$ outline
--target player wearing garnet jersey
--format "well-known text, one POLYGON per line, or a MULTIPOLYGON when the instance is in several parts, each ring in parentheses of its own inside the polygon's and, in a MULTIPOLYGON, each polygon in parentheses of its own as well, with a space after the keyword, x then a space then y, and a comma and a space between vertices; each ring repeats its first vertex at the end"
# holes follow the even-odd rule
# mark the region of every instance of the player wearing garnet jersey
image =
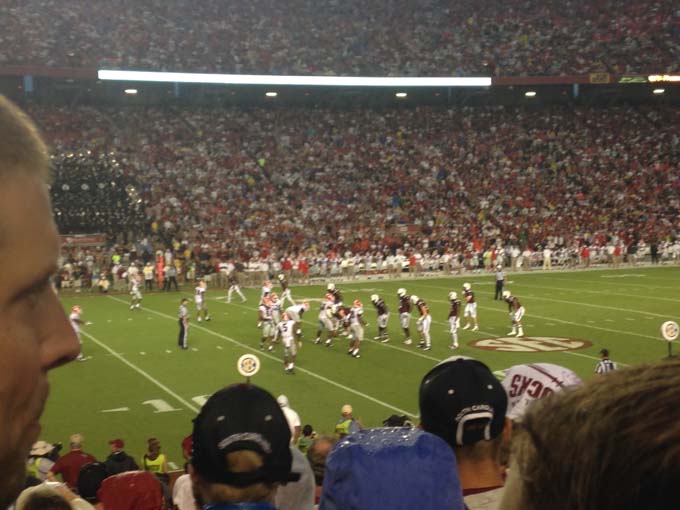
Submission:
POLYGON ((472 331, 478 331, 477 306, 474 293, 471 289, 471 284, 467 282, 463 284, 463 291, 464 297, 466 304, 464 311, 464 315, 466 319, 466 324, 462 329, 469 329, 471 322, 471 318, 474 322, 474 326, 472 331))
POLYGON ((458 341, 458 336, 457 332, 460 324, 460 317, 461 301, 457 297, 457 293, 453 291, 449 293, 450 309, 448 319, 450 326, 450 333, 453 341, 449 347, 456 350, 459 346, 458 341))
POLYGON ((229 273, 227 277, 229 286, 227 297, 227 303, 231 303, 232 294, 235 292, 240 296, 243 303, 247 301, 241 290, 237 275, 235 269, 229 273))
MULTIPOLYGON (((349 327, 349 317, 350 309, 343 306, 339 306, 334 304, 331 309, 332 317, 336 324, 335 330, 336 329, 334 336, 332 337, 337 336, 337 332, 340 327, 345 328, 345 329, 349 327)), ((331 336, 326 340, 325 345, 330 348, 331 342, 331 336)))
POLYGON ((431 322, 431 317, 426 302, 413 294, 411 297, 411 302, 419 312, 420 316, 417 322, 417 329, 419 333, 419 341, 418 348, 425 350, 430 350, 431 348, 430 328, 431 322))
POLYGON ((298 345, 294 338, 294 332, 296 325, 294 320, 291 319, 285 311, 282 315, 282 319, 276 326, 274 340, 276 342, 280 336, 284 351, 283 356, 284 369, 288 373, 293 373, 297 352, 298 345))
POLYGON ((399 301, 399 306, 398 308, 400 320, 400 324, 405 336, 404 344, 409 345, 413 342, 412 341, 409 328, 411 316, 411 301, 409 296, 404 288, 398 288, 397 294, 399 301))
POLYGON ((332 309, 334 300, 332 294, 326 294, 326 295, 320 306, 318 318, 318 328, 314 344, 320 344, 322 335, 325 329, 327 332, 327 339, 329 340, 335 336, 335 332, 336 330, 333 319, 333 313, 332 309))
POLYGON ((131 299, 130 310, 140 309, 142 298, 141 288, 143 283, 143 279, 140 273, 131 278, 130 285, 130 291, 131 299))
POLYGON ((337 289, 334 283, 329 283, 327 286, 327 292, 333 295, 334 300, 334 304, 338 305, 339 306, 343 306, 343 300, 341 290, 337 289))
POLYGON ((272 344, 274 333, 274 325, 271 310, 271 299, 268 297, 264 297, 262 302, 258 308, 258 328, 262 329, 260 348, 263 351, 267 345, 268 350, 272 352, 273 348, 272 344))
POLYGON ((291 291, 288 280, 282 272, 277 277, 281 286, 282 290, 280 299, 282 307, 287 299, 291 305, 296 305, 295 301, 292 298, 291 291))
POLYGON ((524 308, 516 297, 511 295, 511 292, 507 290, 503 292, 503 298, 508 305, 509 314, 512 326, 512 330, 508 334, 508 336, 512 336, 516 335, 520 337, 524 336, 523 328, 521 322, 525 312, 524 308))
POLYGON ((206 321, 212 320, 208 313, 206 298, 206 293, 207 285, 205 281, 201 278, 197 287, 195 287, 195 301, 197 312, 197 321, 201 323, 202 317, 206 321))
POLYGON ((378 340, 384 343, 388 342, 389 338, 387 328, 389 313, 387 306, 383 299, 376 294, 371 295, 371 300, 376 310, 377 314, 378 332, 378 336, 373 339, 378 340))
POLYGON ((355 300, 349 314, 348 320, 351 333, 351 337, 348 354, 356 358, 360 358, 360 345, 363 340, 364 332, 364 327, 366 324, 363 318, 363 306, 360 300, 355 300))

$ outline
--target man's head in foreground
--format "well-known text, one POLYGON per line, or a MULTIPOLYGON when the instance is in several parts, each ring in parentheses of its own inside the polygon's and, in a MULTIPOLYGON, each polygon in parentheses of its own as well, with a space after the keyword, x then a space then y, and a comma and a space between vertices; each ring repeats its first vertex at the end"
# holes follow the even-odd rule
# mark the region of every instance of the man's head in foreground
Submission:
POLYGON ((289 448, 290 438, 290 429, 281 409, 274 397, 261 388, 247 384, 236 384, 223 389, 211 396, 194 422, 193 438, 192 477, 196 499, 199 505, 227 503, 273 503, 277 485, 298 479, 292 472, 292 456, 289 448))
POLYGON ((6 508, 19 492, 25 480, 25 462, 32 444, 38 439, 41 428, 39 422, 49 391, 47 376, 49 370, 75 358, 79 351, 79 343, 51 284, 50 278, 55 273, 60 241, 53 221, 46 183, 49 169, 47 150, 32 122, 14 105, 0 95, 0 268, 0 423, 0 430, 3 440, 0 450, 0 508, 6 508))
POLYGON ((504 439, 508 440, 511 427, 510 420, 505 418, 508 402, 507 395, 501 384, 485 364, 474 359, 462 357, 452 357, 434 367, 422 380, 419 395, 419 402, 422 428, 444 439, 455 451, 463 488, 488 487, 500 481, 500 448, 504 439), (486 477, 487 472, 498 476, 498 480, 491 480, 486 477), (487 480, 479 479, 481 473, 487 480))

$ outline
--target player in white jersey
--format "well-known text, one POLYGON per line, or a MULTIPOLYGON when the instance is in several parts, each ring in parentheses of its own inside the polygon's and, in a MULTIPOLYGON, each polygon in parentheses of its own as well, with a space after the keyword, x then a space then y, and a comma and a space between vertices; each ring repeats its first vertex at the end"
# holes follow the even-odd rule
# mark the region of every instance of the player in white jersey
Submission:
POLYGON ((364 332, 364 327, 366 323, 363 318, 363 306, 360 300, 355 300, 351 309, 350 308, 349 327, 351 334, 350 344, 348 354, 356 358, 360 358, 360 345, 363 340, 364 332))
POLYGON ((288 300, 292 306, 296 304, 292 297, 291 291, 289 283, 287 279, 283 273, 282 273, 277 276, 282 289, 282 292, 280 300, 282 305, 288 300))
POLYGON ((258 328, 262 329, 260 349, 264 350, 266 345, 269 351, 273 351, 273 346, 272 344, 274 336, 274 324, 271 309, 271 298, 265 297, 258 308, 258 328))
POLYGON ((411 303, 415 306, 416 310, 421 314, 417 322, 417 329, 419 333, 420 340, 418 346, 418 348, 425 350, 431 350, 431 339, 430 335, 431 317, 429 310, 425 301, 417 296, 413 295, 411 297, 411 303))
POLYGON ((206 298, 207 283, 201 278, 197 287, 195 287, 195 301, 197 312, 197 321, 201 322, 202 318, 210 322, 211 318, 208 312, 206 298))
POLYGON ((332 309, 334 304, 334 298, 332 294, 326 294, 326 295, 320 306, 318 318, 318 328, 314 344, 320 344, 322 335, 325 329, 327 332, 327 338, 329 342, 335 336, 336 328, 333 318, 333 313, 332 309))
POLYGON ((295 330, 295 336, 297 341, 301 342, 302 335, 301 326, 302 315, 309 309, 309 302, 305 300, 302 304, 298 305, 294 305, 289 307, 285 310, 291 320, 295 321, 296 325, 295 330))
POLYGON ((227 297, 227 303, 231 303, 232 295, 235 291, 239 296, 244 304, 247 300, 241 290, 237 275, 235 270, 232 270, 227 276, 228 283, 229 287, 227 297))
POLYGON ((276 293, 272 293, 270 297, 270 306, 272 314, 273 321, 276 326, 280 322, 281 318, 282 301, 281 301, 276 293))
POLYGON ((131 278, 130 285, 129 283, 131 297, 130 310, 140 309, 141 305, 142 298, 141 287, 142 289, 143 279, 140 273, 131 278))
POLYGON ((277 341, 280 335, 284 351, 283 358, 284 368, 287 373, 293 373, 297 352, 298 345, 294 338, 294 333, 296 325, 295 321, 290 318, 285 311, 282 315, 282 320, 276 325, 275 332, 274 341, 277 341))
POLYGON ((262 285, 261 292, 260 303, 262 303, 265 297, 270 297, 271 293, 272 293, 273 285, 271 281, 270 280, 266 280, 262 285))
MULTIPOLYGON (((84 325, 89 325, 92 323, 83 321, 81 318, 82 309, 78 306, 73 306, 71 310, 71 314, 69 316, 69 320, 73 329, 76 334, 81 345, 82 345, 82 341, 80 335, 80 327, 84 325)), ((81 350, 76 359, 78 361, 86 361, 90 357, 84 357, 81 350)))

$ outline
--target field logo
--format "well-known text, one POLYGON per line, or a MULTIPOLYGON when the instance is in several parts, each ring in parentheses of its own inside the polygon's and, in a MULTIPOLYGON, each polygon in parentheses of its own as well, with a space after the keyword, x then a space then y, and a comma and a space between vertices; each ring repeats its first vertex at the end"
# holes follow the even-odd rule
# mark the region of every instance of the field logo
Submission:
POLYGON ((253 354, 245 354, 238 359, 237 366, 238 372, 243 376, 248 378, 253 376, 259 372, 261 364, 259 358, 253 354))
POLYGON ((507 352, 552 352, 574 350, 590 347, 592 343, 586 340, 570 338, 546 337, 524 337, 520 338, 512 337, 499 337, 473 341, 469 345, 480 349, 487 350, 507 352))

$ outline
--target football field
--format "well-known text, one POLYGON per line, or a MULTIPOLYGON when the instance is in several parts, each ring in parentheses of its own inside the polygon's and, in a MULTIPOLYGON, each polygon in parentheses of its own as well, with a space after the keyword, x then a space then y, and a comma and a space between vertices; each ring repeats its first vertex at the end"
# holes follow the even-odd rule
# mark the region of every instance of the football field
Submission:
POLYGON ((101 459, 109 452, 107 440, 120 437, 126 441, 126 450, 138 459, 145 450, 147 437, 159 437, 169 461, 181 468, 180 440, 191 432, 191 423, 205 398, 224 385, 244 380, 236 371, 237 358, 246 353, 257 353, 263 366, 252 381, 276 395, 285 393, 304 424, 311 424, 318 433, 332 433, 343 404, 350 403, 365 426, 379 426, 390 414, 418 415, 417 393, 421 377, 438 362, 454 354, 479 358, 497 372, 517 364, 544 361, 569 367, 585 379, 592 376, 600 348, 607 347, 620 367, 667 357, 667 342, 660 337, 660 325, 667 320, 680 321, 680 266, 565 272, 509 273, 506 285, 526 309, 523 339, 506 336, 510 329, 507 304, 494 300, 494 274, 399 280, 377 279, 336 283, 346 303, 361 299, 367 326, 359 360, 347 355, 347 340, 340 336, 331 348, 314 344, 320 299, 325 295, 325 285, 291 287, 294 300, 310 299, 310 310, 303 316, 303 345, 298 354, 295 375, 283 372, 281 345, 272 353, 259 351, 260 331, 256 326, 260 288, 243 290, 249 301, 226 303, 226 291, 210 289, 207 295, 211 322, 190 322, 188 351, 177 348, 178 323, 177 312, 181 296, 189 298, 193 318, 193 286, 185 285, 179 293, 145 293, 141 311, 130 311, 128 294, 63 296, 63 307, 82 306, 82 319, 93 323, 82 330, 83 353, 91 359, 71 364, 52 373, 51 397, 44 415, 42 439, 67 443, 69 434, 80 431, 86 438, 85 449, 101 459), (427 301, 432 315, 432 351, 418 350, 414 315, 411 326, 414 345, 404 345, 398 319, 396 291, 401 287, 427 301), (478 304, 479 331, 459 330, 460 349, 449 350, 447 294, 453 289, 461 295, 462 282, 471 282, 478 304), (377 332, 375 311, 368 297, 375 292, 384 298, 390 310, 389 326, 390 343, 374 342, 377 332))

